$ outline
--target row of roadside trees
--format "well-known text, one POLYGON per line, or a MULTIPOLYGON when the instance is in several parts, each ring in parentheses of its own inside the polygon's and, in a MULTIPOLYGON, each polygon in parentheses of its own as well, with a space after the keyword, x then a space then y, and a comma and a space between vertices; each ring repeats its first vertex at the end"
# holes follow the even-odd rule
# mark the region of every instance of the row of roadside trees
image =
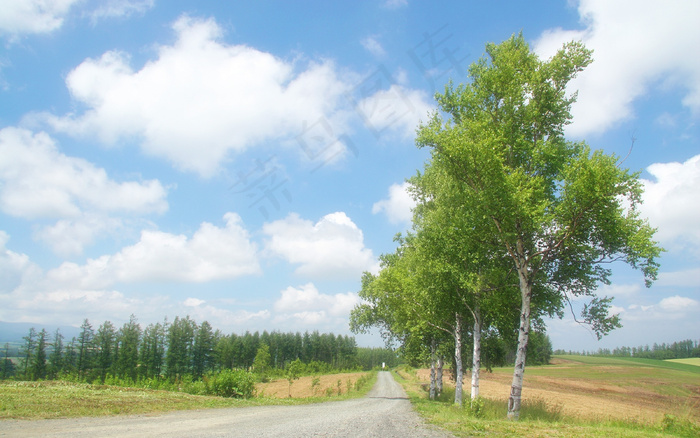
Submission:
POLYGON ((9 344, 5 346, 2 373, 3 378, 15 377, 30 380, 67 378, 89 382, 104 382, 108 375, 128 381, 158 378, 174 380, 185 378, 199 379, 207 373, 229 369, 251 369, 262 346, 270 357, 263 362, 269 373, 285 369, 290 362, 298 360, 318 371, 340 370, 361 367, 354 337, 315 332, 308 333, 248 332, 242 335, 225 334, 215 329, 206 321, 199 324, 188 316, 141 327, 134 315, 120 329, 107 320, 96 328, 86 319, 81 326, 79 335, 67 341, 58 329, 52 334, 31 328, 18 352, 19 359, 17 364, 11 361, 9 344))
MULTIPOLYGON (((397 238, 398 247, 394 253, 382 255, 380 274, 364 273, 360 295, 364 301, 351 314, 351 328, 358 332, 378 325, 386 336, 399 341, 407 349, 426 351, 438 372, 446 344, 452 348, 451 360, 457 383, 455 403, 462 405, 463 350, 466 335, 471 338, 472 400, 478 398, 481 363, 493 349, 481 350, 485 339, 514 339, 514 370, 508 406, 508 418, 519 418, 524 373, 531 336, 544 330, 543 317, 562 315, 573 299, 586 301, 578 320, 589 325, 599 337, 621 325, 618 316, 609 313, 612 298, 596 296, 597 284, 609 282, 610 263, 620 261, 642 271, 648 287, 657 275, 660 248, 653 240, 654 231, 637 211, 643 189, 637 173, 628 172, 617 157, 593 150, 585 143, 566 141, 563 127, 571 121, 570 107, 577 97, 566 88, 570 81, 591 62, 591 52, 578 42, 569 43, 548 60, 540 60, 530 49, 521 34, 499 44, 487 44, 485 56, 469 68, 469 82, 456 86, 450 83, 443 94, 435 94, 439 110, 417 129, 417 145, 431 150, 431 157, 424 169, 408 180, 416 204, 411 232, 397 238)), ((431 396, 435 384, 431 377, 431 396)))

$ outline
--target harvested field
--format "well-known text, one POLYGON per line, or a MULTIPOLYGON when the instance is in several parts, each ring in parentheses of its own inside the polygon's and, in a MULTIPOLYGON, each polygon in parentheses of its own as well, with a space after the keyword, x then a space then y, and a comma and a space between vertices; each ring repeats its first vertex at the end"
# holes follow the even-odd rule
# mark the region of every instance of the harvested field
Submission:
MULTIPOLYGON (((591 365, 583 366, 575 361, 557 358, 550 366, 526 368, 522 399, 539 399, 566 416, 594 420, 630 420, 641 423, 660 422, 665 414, 688 415, 700 421, 700 379, 693 376, 679 376, 673 372, 650 367, 630 365, 591 365)), ((493 373, 481 372, 480 396, 494 400, 502 400, 505 406, 509 395, 513 369, 495 369, 493 373)), ((417 370, 417 376, 423 381, 429 382, 429 370, 417 370)), ((468 398, 470 390, 470 375, 465 375, 464 390, 468 398)), ((454 382, 447 377, 444 382, 446 386, 454 386, 454 382)))
MULTIPOLYGON (((361 377, 370 374, 365 372, 360 372, 356 373, 343 373, 319 376, 319 383, 314 389, 312 386, 313 376, 302 377, 294 381, 291 387, 291 398, 303 398, 327 396, 335 396, 347 393, 349 387, 353 388, 356 381, 361 377), (338 386, 340 380, 340 391, 338 386)), ((256 385, 257 392, 259 396, 279 398, 288 398, 290 394, 289 382, 285 379, 279 379, 266 383, 260 383, 256 385)))

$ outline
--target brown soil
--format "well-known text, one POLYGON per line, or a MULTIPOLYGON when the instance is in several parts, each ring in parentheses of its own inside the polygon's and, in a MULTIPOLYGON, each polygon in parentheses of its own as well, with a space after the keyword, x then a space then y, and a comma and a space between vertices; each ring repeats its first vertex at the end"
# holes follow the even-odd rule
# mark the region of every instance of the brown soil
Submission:
MULTIPOLYGON (((691 400, 660 394, 649 388, 629 386, 616 386, 594 380, 565 378, 558 379, 544 376, 526 376, 523 391, 523 400, 542 400, 550 407, 559 411, 565 416, 599 420, 630 420, 645 423, 662 421, 664 413, 688 414, 700 420, 700 413, 697 406, 693 406, 691 400)), ((511 376, 506 374, 481 372, 480 396, 494 400, 502 400, 505 406, 510 393, 511 376)), ((429 382, 429 370, 418 370, 417 374, 421 381, 429 382)), ((464 376, 464 390, 467 397, 470 391, 470 376, 464 376)), ((454 382, 447 378, 443 381, 446 386, 454 386, 454 382)))
MULTIPOLYGON (((291 397, 296 398, 320 397, 329 395, 336 396, 339 394, 338 381, 341 381, 340 390, 341 394, 346 394, 348 390, 348 382, 350 382, 350 387, 353 388, 356 381, 361 377, 369 373, 360 372, 358 373, 344 373, 318 376, 320 377, 319 385, 312 389, 312 376, 302 377, 294 381, 291 387, 291 397)), ((290 389, 288 379, 279 379, 266 383, 260 383, 256 385, 258 395, 276 398, 286 398, 290 396, 290 389)))

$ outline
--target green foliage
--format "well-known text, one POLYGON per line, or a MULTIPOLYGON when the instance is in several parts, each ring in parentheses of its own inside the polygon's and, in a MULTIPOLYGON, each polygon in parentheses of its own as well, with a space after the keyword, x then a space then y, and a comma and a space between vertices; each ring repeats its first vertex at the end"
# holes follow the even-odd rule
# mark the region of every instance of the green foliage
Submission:
POLYGON ((202 392, 198 382, 205 376, 218 370, 235 369, 252 369, 262 378, 284 375, 286 365, 298 359, 299 375, 316 374, 328 374, 339 371, 358 369, 356 340, 351 337, 317 332, 296 333, 262 332, 224 335, 218 331, 214 332, 207 321, 198 324, 189 317, 183 318, 176 317, 172 325, 167 322, 150 324, 143 331, 133 314, 118 332, 110 321, 105 321, 95 332, 87 318, 83 323, 79 337, 65 343, 58 329, 51 342, 33 327, 22 346, 12 349, 8 343, 4 351, 7 360, 0 362, 0 379, 20 376, 25 379, 69 379, 76 382, 104 383, 109 375, 110 382, 127 381, 137 385, 143 380, 150 387, 168 386, 163 382, 176 382, 180 385, 192 386, 197 394, 202 392), (9 360, 10 354, 21 357, 16 363, 9 360))
MULTIPOLYGON (((499 44, 487 44, 485 56, 469 68, 469 82, 455 86, 449 83, 443 94, 436 95, 440 111, 418 129, 417 146, 431 148, 431 158, 423 172, 412 179, 418 203, 414 220, 420 244, 427 240, 434 256, 421 258, 428 267, 430 260, 439 260, 448 271, 432 268, 432 276, 438 285, 447 273, 451 291, 470 290, 472 294, 461 294, 459 301, 476 310, 483 295, 496 299, 487 308, 495 309, 492 324, 500 329, 510 324, 509 309, 521 307, 512 394, 508 414, 517 420, 530 329, 539 327, 538 318, 544 315, 562 315, 567 302, 576 297, 590 297, 581 316, 599 337, 620 326, 618 315, 608 316, 611 299, 595 297, 597 285, 609 282, 611 261, 622 261, 642 271, 647 287, 656 277, 661 249, 653 239, 654 231, 637 211, 643 189, 638 175, 620 167, 616 157, 564 139, 564 126, 571 121, 570 107, 576 96, 567 94, 567 84, 592 61, 591 54, 579 41, 567 44, 549 60, 539 60, 520 33, 499 44), (507 283, 519 284, 519 297, 508 293, 507 283), (503 294, 485 294, 499 289, 503 294)), ((441 291, 443 296, 442 307, 457 311, 449 292, 441 291)), ((431 307, 433 299, 421 301, 421 305, 431 307)))
POLYGON ((31 370, 31 375, 33 380, 42 380, 46 378, 47 374, 47 369, 46 340, 47 333, 45 329, 42 329, 39 333, 37 341, 36 349, 31 370))
POLYGON ((204 380, 206 387, 206 394, 224 397, 249 398, 255 396, 255 381, 252 374, 241 370, 225 370, 217 373, 209 374, 204 380))
POLYGON ((476 418, 482 418, 484 414, 485 407, 485 403, 484 398, 478 397, 474 399, 471 399, 469 405, 467 406, 471 415, 476 418))
POLYGON ((192 362, 193 374, 198 377, 201 377, 205 373, 214 369, 214 349, 215 337, 210 324, 206 321, 205 321, 197 328, 192 353, 192 362))
POLYGON ((687 419, 680 418, 674 415, 665 414, 661 425, 661 430, 665 433, 671 433, 677 436, 683 437, 694 438, 700 436, 700 426, 687 419))
POLYGON ((265 382, 269 380, 268 374, 270 370, 270 366, 271 358, 269 351, 269 346, 266 344, 262 344, 258 349, 252 368, 254 372, 258 374, 262 382, 265 382))
POLYGON ((545 365, 549 363, 553 352, 551 341, 546 334, 538 331, 530 332, 530 335, 527 350, 528 354, 526 360, 526 365, 545 365))
POLYGON ((315 396, 317 390, 320 383, 320 377, 318 376, 314 376, 311 381, 311 386, 312 392, 315 396))
POLYGON ((304 365, 300 359, 296 359, 288 364, 286 371, 286 378, 289 384, 289 397, 291 397, 291 387, 294 381, 300 378, 304 370, 304 365))
POLYGON ((383 363, 388 368, 393 368, 400 364, 400 359, 397 353, 393 349, 376 347, 371 348, 365 347, 361 347, 357 349, 357 364, 364 370, 380 369, 383 363))

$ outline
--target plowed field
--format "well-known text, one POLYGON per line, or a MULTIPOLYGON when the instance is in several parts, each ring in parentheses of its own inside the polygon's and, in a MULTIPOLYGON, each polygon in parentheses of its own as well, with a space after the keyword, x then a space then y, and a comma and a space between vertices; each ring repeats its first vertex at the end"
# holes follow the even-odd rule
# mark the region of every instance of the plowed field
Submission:
MULTIPOLYGON (((613 419, 632 420, 644 423, 661 421, 664 414, 688 414, 700 421, 700 374, 691 374, 671 369, 664 369, 631 363, 585 363, 575 360, 558 358, 553 360, 550 366, 526 368, 523 395, 523 400, 542 399, 550 406, 560 410, 563 415, 594 420, 613 419)), ((503 368, 481 373, 480 396, 494 400, 502 400, 505 406, 509 395, 513 369, 503 368)), ((464 391, 467 398, 470 392, 471 377, 468 373, 464 380, 464 391)), ((429 383, 429 369, 417 371, 418 378, 429 383)), ((445 385, 455 386, 448 375, 444 381, 445 385)))

